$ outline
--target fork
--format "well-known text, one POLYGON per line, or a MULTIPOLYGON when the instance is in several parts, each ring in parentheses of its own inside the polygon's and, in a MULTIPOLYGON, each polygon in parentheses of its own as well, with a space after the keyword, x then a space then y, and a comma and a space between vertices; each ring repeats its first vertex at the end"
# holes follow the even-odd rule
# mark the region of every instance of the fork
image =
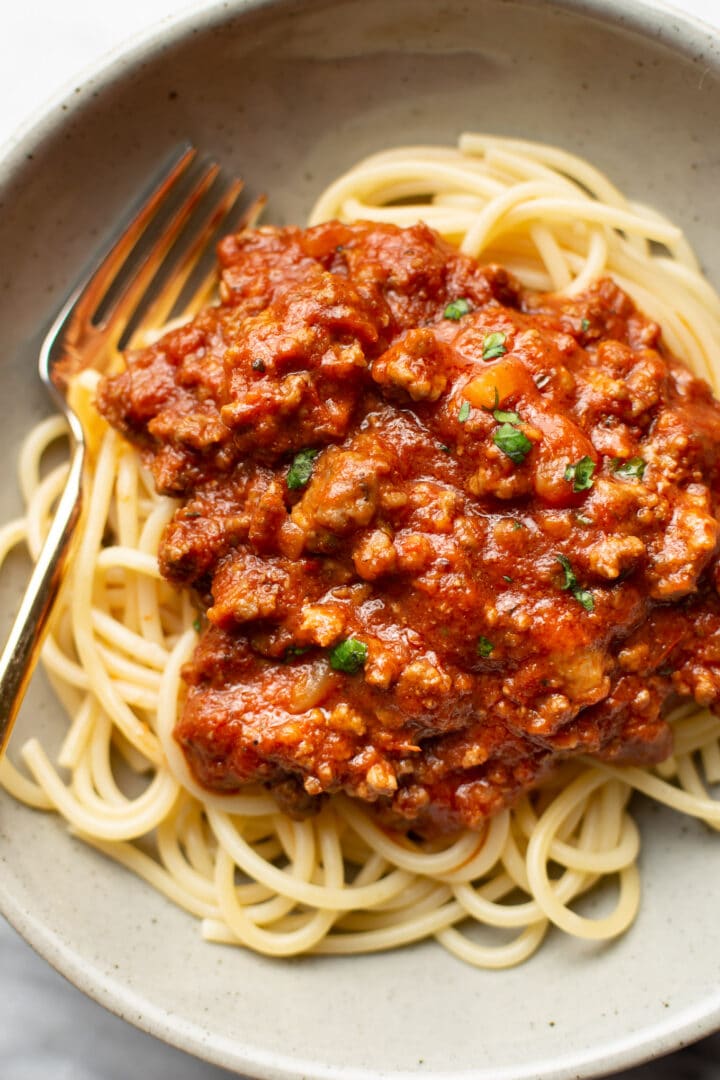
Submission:
MULTIPOLYGON (((81 424, 65 397, 68 376, 91 365, 100 370, 128 339, 132 342, 150 329, 161 327, 172 314, 180 297, 192 290, 182 313, 184 317, 192 316, 210 296, 215 278, 214 269, 194 283, 212 242, 229 218, 243 186, 241 180, 219 181, 220 165, 209 161, 194 178, 189 171, 197 152, 186 146, 154 180, 150 194, 138 208, 131 212, 108 250, 101 253, 90 276, 79 283, 56 318, 42 344, 39 355, 39 376, 69 424, 71 455, 68 476, 49 530, 0 659, 0 756, 4 750, 41 649, 51 613, 66 569, 81 515, 86 444, 81 424), (154 227, 156 237, 148 241, 147 232, 154 227)), ((234 225, 239 229, 256 220, 264 201, 258 198, 234 225)))

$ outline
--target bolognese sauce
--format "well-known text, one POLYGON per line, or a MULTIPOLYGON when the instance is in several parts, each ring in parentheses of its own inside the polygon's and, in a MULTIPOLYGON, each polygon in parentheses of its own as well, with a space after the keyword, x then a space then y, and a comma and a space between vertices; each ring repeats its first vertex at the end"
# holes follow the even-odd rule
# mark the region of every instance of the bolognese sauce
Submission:
POLYGON ((292 812, 306 813, 335 791, 374 803, 389 821, 427 832, 477 827, 573 754, 638 765, 659 762, 671 752, 672 733, 662 714, 668 699, 682 695, 714 708, 720 698, 720 606, 717 595, 720 410, 707 385, 671 356, 658 329, 609 278, 570 298, 529 292, 499 266, 480 267, 425 227, 331 223, 307 229, 263 227, 226 238, 220 245, 220 303, 126 359, 126 370, 101 382, 97 403, 105 417, 143 452, 159 491, 181 500, 160 547, 161 572, 169 581, 193 589, 206 614, 199 644, 184 672, 188 692, 175 735, 197 780, 209 790, 232 791, 259 780, 292 812))

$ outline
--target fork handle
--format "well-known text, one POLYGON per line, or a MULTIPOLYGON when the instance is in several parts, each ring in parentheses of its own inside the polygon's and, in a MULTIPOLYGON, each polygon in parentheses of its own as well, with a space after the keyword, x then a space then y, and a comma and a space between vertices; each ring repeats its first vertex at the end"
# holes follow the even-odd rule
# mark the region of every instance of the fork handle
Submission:
POLYGON ((0 659, 0 756, 4 750, 39 655, 51 612, 67 565, 72 542, 80 516, 82 503, 82 480, 84 460, 84 444, 75 441, 69 473, 51 526, 30 579, 0 659))

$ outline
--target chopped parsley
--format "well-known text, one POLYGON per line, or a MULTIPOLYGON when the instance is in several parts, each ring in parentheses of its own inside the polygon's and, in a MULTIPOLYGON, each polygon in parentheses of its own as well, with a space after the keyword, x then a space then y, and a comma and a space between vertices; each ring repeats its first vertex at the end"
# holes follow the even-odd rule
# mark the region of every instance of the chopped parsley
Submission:
POLYGON ((593 475, 595 468, 595 463, 590 457, 586 455, 573 464, 568 464, 564 473, 564 479, 569 482, 572 482, 574 492, 579 492, 587 490, 591 488, 593 484, 593 475))
POLYGON ((504 411, 496 408, 493 412, 494 419, 499 423, 506 423, 515 424, 519 423, 521 419, 518 413, 513 411, 504 411))
POLYGON ((442 452, 446 453, 450 453, 451 451, 451 447, 446 444, 439 444, 439 448, 442 452))
POLYGON ((330 650, 329 655, 330 666, 335 670, 350 674, 355 674, 363 668, 367 657, 367 645, 363 642, 351 637, 341 641, 330 650))
POLYGON ((489 657, 495 647, 493 643, 483 636, 480 636, 477 641, 476 650, 478 656, 485 658, 489 657))
POLYGON ((531 441, 518 429, 509 422, 503 422, 495 431, 493 435, 493 441, 498 448, 511 459, 514 464, 522 464, 526 456, 532 447, 531 441))
POLYGON ((642 457, 636 456, 624 462, 619 459, 615 458, 612 463, 613 471, 618 475, 624 478, 642 480, 647 463, 642 457))
POLYGON ((585 316, 581 322, 581 328, 583 333, 587 333, 590 328, 590 321, 585 316))
POLYGON ((580 513, 576 514, 576 520, 581 524, 585 525, 589 525, 593 524, 592 519, 580 513))
POLYGON ((565 555, 558 555, 556 558, 563 568, 564 572, 564 583, 562 587, 563 590, 571 590, 577 587, 577 580, 569 560, 565 555))
POLYGON ((574 598, 586 611, 590 612, 594 610, 594 600, 591 592, 581 587, 578 582, 569 559, 563 555, 557 555, 556 558, 562 567, 564 572, 564 582, 561 589, 570 591, 574 598))
POLYGON ((258 358, 252 361, 252 369, 261 373, 263 373, 266 371, 266 367, 265 363, 262 359, 258 358))
POLYGON ((444 318, 454 321, 458 321, 464 316, 471 312, 472 308, 469 302, 466 298, 462 297, 449 303, 446 307, 443 314, 444 318))
POLYGON ((192 626, 194 630, 199 634, 201 630, 201 621, 199 616, 193 620, 192 626))
POLYGON ((524 523, 519 520, 513 520, 513 530, 516 531, 525 528, 524 523))
POLYGON ((504 355, 507 351, 505 346, 506 336, 503 332, 493 332, 485 337, 483 344, 483 360, 487 361, 498 358, 504 355))
POLYGON ((304 449, 297 453, 294 458, 286 479, 287 487, 292 490, 300 489, 306 486, 312 474, 314 460, 320 452, 316 449, 304 449))
POLYGON ((506 583, 511 584, 513 583, 513 579, 511 576, 507 575, 503 575, 503 579, 506 583))
POLYGON ((572 594, 576 600, 586 611, 590 612, 594 610, 594 599, 592 594, 589 590, 579 588, 574 590, 572 594))
POLYGON ((458 414, 458 421, 461 423, 465 423, 470 415, 470 404, 466 399, 461 405, 458 414))
POLYGON ((521 464, 529 451, 532 447, 532 443, 516 425, 522 422, 519 414, 515 411, 502 410, 498 408, 498 392, 496 387, 495 392, 495 407, 491 410, 495 421, 500 425, 493 434, 493 442, 516 464, 521 464))
POLYGON ((547 386, 551 379, 550 373, 540 372, 534 374, 533 379, 537 388, 538 389, 542 389, 547 386))

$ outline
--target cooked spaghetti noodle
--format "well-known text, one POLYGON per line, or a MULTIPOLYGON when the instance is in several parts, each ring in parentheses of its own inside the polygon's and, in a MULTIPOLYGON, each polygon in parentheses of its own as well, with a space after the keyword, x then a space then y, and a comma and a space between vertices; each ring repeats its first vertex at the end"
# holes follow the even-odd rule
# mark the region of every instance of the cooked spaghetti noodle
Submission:
MULTIPOLYGON (((490 819, 483 830, 422 844, 384 830, 353 800, 336 796, 312 820, 294 821, 280 813, 271 795, 259 788, 228 796, 210 793, 194 781, 172 732, 183 693, 181 670, 197 643, 197 617, 188 596, 162 580, 156 559, 160 536, 178 504, 158 495, 137 454, 99 417, 92 404, 96 375, 84 371, 70 389, 89 436, 90 460, 82 537, 43 652, 43 663, 71 721, 54 765, 36 738, 19 748, 29 777, 6 758, 0 762, 0 782, 14 797, 32 806, 59 812, 77 836, 134 872, 199 919, 206 939, 240 945, 271 955, 358 953, 390 949, 433 936, 454 954, 479 967, 502 968, 521 962, 536 950, 550 925, 581 938, 603 940, 621 934, 634 920, 641 896, 636 861, 641 840, 626 805, 633 790, 720 829, 720 807, 705 786, 720 780, 720 720, 691 704, 674 714, 675 755, 652 771, 590 763, 568 763, 532 794, 490 819), (617 879, 617 899, 610 913, 593 919, 574 910, 572 903, 604 878, 617 879)), ((719 391, 720 302, 679 230, 653 210, 628 200, 588 163, 550 146, 465 134, 458 149, 404 148, 372 156, 331 185, 315 206, 310 221, 365 219, 407 225, 422 219, 473 257, 506 265, 527 287, 566 294, 579 293, 600 275, 611 275, 647 315, 661 324, 668 347, 719 391)), ((61 465, 42 475, 43 453, 65 432, 62 420, 52 418, 31 431, 20 453, 20 484, 27 507, 25 517, 0 529, 0 562, 23 541, 36 558, 67 470, 61 465)))

